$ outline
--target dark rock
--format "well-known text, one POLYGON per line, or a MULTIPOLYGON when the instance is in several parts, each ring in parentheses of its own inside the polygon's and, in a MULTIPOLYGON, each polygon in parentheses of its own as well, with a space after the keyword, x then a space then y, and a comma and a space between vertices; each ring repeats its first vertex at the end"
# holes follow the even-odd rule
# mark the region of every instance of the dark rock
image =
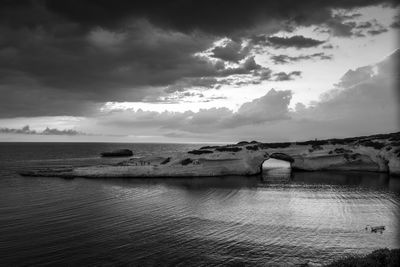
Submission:
POLYGON ((103 157, 125 157, 132 156, 133 154, 133 152, 131 150, 127 149, 119 149, 121 150, 117 150, 109 152, 102 152, 101 155, 103 157))

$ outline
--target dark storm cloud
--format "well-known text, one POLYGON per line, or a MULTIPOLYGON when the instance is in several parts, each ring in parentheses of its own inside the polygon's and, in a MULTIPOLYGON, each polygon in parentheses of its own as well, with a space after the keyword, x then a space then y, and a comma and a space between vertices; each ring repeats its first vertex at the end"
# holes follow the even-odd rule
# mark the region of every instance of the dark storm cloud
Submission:
POLYGON ((394 20, 393 23, 389 26, 396 29, 400 28, 400 16, 398 15, 394 17, 394 20))
POLYGON ((367 32, 371 35, 377 35, 387 32, 388 30, 384 28, 379 29, 370 30, 367 32))
POLYGON ((301 71, 293 71, 289 73, 282 72, 276 73, 273 76, 275 77, 275 81, 287 81, 292 80, 296 77, 300 77, 301 75, 301 71))
POLYGON ((363 32, 361 31, 357 33, 364 34, 366 33, 372 35, 377 35, 388 31, 388 29, 387 29, 375 19, 374 20, 362 22, 358 24, 357 24, 356 28, 359 29, 366 30, 363 32))
POLYGON ((329 44, 322 46, 323 49, 333 49, 334 48, 333 45, 329 44))
POLYGON ((210 89, 215 87, 215 85, 219 84, 219 82, 216 78, 210 77, 204 77, 200 78, 197 78, 183 79, 176 83, 165 88, 164 90, 166 93, 183 92, 193 87, 201 88, 206 89, 210 89))
POLYGON ((342 37, 350 37, 356 34, 353 31, 357 25, 355 22, 343 22, 341 18, 333 17, 335 18, 329 19, 326 23, 326 25, 330 28, 326 31, 328 32, 335 36, 342 37))
POLYGON ((151 87, 158 87, 171 84, 185 77, 205 77, 216 75, 219 67, 206 60, 192 55, 197 52, 208 48, 212 40, 204 36, 188 35, 180 33, 166 33, 146 23, 138 24, 122 32, 114 32, 99 28, 93 29, 85 35, 77 34, 72 38, 65 38, 50 30, 40 29, 30 30, 24 29, 14 30, 0 27, 0 34, 9 38, 0 38, 0 91, 2 95, 0 108, 1 116, 26 115, 32 116, 39 115, 70 114, 79 115, 86 112, 88 106, 107 101, 139 101, 149 95, 156 93, 151 87), (18 107, 11 103, 18 103, 18 107))
POLYGON ((118 27, 125 21, 133 16, 149 19, 152 23, 181 31, 190 31, 198 29, 207 32, 218 34, 230 34, 234 32, 247 29, 263 21, 280 19, 291 20, 300 25, 306 25, 323 22, 329 16, 332 8, 338 8, 349 9, 380 4, 397 4, 396 0, 352 0, 344 1, 340 0, 324 1, 311 0, 303 1, 293 1, 289 0, 273 1, 251 0, 221 0, 217 2, 213 0, 183 1, 179 0, 165 1, 152 0, 140 1, 103 1, 85 0, 53 1, 49 0, 45 2, 48 9, 68 19, 90 27, 96 25, 108 27, 118 27))
POLYGON ((332 55, 325 55, 327 54, 320 52, 322 53, 316 53, 308 55, 291 56, 285 55, 277 55, 271 56, 271 58, 275 64, 286 64, 291 62, 295 62, 303 60, 313 60, 317 59, 322 60, 328 60, 332 59, 332 55))
POLYGON ((356 28, 362 29, 369 28, 370 28, 374 25, 369 21, 365 22, 362 22, 358 24, 356 28))
MULTIPOLYGON (((315 0, 301 1, 257 1, 245 0, 231 1, 223 0, 218 2, 209 0, 197 1, 152 1, 137 1, 73 0, 65 1, 43 0, 32 1, 26 0, 5 0, 0 2, 0 117, 59 115, 86 115, 93 111, 106 101, 138 101, 154 98, 163 93, 166 87, 176 84, 185 79, 227 77, 231 75, 253 75, 263 69, 244 51, 233 47, 230 53, 221 48, 214 51, 214 57, 239 64, 235 67, 225 67, 222 61, 216 63, 194 55, 212 47, 215 41, 225 37, 230 37, 235 42, 263 33, 268 36, 274 34, 289 22, 294 26, 322 25, 332 18, 332 8, 341 8, 348 9, 379 4, 387 4, 396 5, 396 1, 380 0, 319 1, 315 0), (256 31, 257 26, 267 24, 269 21, 278 25, 267 32, 256 31)), ((297 47, 309 47, 313 40, 303 37, 297 47)))
POLYGON ((334 16, 326 22, 328 29, 320 30, 323 32, 328 32, 335 36, 342 37, 363 37, 367 34, 373 35, 377 35, 382 33, 387 32, 387 29, 375 19, 368 21, 360 22, 358 23, 354 21, 347 21, 347 16, 339 16, 334 16))
POLYGON ((245 47, 246 48, 242 48, 242 46, 240 42, 231 41, 229 42, 223 46, 218 46, 214 48, 211 52, 212 52, 211 56, 225 61, 238 62, 246 57, 249 51, 249 49, 245 47))
POLYGON ((270 45, 280 48, 280 47, 287 48, 285 47, 306 48, 315 47, 325 42, 325 41, 318 40, 310 38, 305 37, 300 35, 295 35, 297 36, 288 37, 284 37, 272 36, 267 38, 267 42, 268 41, 270 45))

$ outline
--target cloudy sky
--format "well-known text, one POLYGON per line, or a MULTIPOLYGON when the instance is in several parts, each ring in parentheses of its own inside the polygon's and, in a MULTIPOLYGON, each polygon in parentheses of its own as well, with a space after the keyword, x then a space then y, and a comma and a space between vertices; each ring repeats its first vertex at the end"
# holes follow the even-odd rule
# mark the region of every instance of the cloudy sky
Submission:
POLYGON ((302 1, 202 0, 139 1, 71 0, 66 1, 44 0, 2 0, 0 4, 0 141, 105 141, 128 142, 234 142, 242 140, 281 141, 353 136, 400 131, 399 68, 399 35, 400 21, 398 1, 372 0, 306 0, 302 1))

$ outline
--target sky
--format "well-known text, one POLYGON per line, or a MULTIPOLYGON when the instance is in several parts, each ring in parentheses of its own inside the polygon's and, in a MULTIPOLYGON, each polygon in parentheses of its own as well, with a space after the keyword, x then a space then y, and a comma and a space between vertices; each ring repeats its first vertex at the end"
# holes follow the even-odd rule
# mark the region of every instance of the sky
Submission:
POLYGON ((302 1, 208 0, 135 1, 75 0, 62 1, 48 0, 2 0, 0 4, 0 141, 123 142, 191 142, 218 143, 251 140, 274 142, 356 136, 400 131, 399 46, 400 15, 398 1, 384 0, 306 0, 302 1))

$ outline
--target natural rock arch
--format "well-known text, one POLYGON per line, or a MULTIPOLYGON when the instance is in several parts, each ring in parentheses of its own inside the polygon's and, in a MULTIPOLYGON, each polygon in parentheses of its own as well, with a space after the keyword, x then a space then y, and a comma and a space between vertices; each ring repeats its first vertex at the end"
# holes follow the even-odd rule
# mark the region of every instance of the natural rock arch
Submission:
POLYGON ((292 163, 294 162, 294 158, 284 153, 273 153, 269 155, 266 155, 264 160, 261 162, 260 169, 260 173, 264 173, 263 172, 264 163, 271 159, 273 159, 281 161, 288 162, 289 164, 288 168, 292 168, 292 163))

